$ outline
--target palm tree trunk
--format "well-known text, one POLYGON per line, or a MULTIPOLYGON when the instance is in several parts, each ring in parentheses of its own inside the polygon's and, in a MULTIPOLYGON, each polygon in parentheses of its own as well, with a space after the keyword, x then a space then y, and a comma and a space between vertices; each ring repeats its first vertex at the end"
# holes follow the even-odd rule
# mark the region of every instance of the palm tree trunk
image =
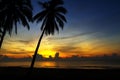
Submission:
POLYGON ((46 29, 44 29, 40 37, 35 51, 33 56, 30 68, 32 70, 33 69, 36 57, 38 51, 42 38, 44 34, 44 30, 46 29))
POLYGON ((0 47, 1 49, 2 45, 6 32, 6 28, 3 29, 5 30, 3 30, 0 42, 0 47))

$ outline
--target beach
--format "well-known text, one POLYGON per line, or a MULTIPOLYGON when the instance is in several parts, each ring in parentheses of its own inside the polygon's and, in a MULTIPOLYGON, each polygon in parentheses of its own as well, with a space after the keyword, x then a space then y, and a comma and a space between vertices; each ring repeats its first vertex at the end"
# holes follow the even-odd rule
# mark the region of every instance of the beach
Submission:
POLYGON ((28 69, 30 68, 20 67, 0 67, 0 80, 9 80, 7 79, 14 80, 70 80, 68 79, 73 80, 87 80, 89 79, 94 80, 98 80, 107 79, 105 80, 111 79, 109 80, 113 79, 112 80, 120 79, 120 69, 72 69, 56 68, 35 68, 32 70, 28 69))

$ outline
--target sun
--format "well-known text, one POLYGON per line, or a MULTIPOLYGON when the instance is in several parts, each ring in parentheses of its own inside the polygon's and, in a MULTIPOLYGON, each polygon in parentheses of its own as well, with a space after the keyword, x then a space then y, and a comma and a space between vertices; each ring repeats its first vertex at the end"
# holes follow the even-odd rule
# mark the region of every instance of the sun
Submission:
POLYGON ((49 56, 55 57, 54 56, 56 52, 52 50, 43 50, 38 53, 39 54, 46 58, 49 58, 49 56))

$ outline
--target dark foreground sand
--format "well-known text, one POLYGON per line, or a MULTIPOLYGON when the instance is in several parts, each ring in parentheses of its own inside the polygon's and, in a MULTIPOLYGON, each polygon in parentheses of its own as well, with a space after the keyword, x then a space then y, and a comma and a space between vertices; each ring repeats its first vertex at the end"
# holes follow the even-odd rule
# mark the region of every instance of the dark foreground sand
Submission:
POLYGON ((29 68, 15 67, 0 67, 0 80, 120 80, 120 69, 63 69, 47 68, 34 68, 32 72, 29 72, 29 68))

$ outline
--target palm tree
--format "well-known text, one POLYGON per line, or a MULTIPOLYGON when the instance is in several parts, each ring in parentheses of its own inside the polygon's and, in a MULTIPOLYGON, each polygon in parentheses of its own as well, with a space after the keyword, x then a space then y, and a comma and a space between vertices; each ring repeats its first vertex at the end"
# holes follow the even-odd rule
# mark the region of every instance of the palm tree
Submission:
POLYGON ((41 21, 42 21, 42 25, 41 27, 42 33, 40 37, 35 51, 33 57, 32 62, 30 68, 33 69, 36 56, 40 45, 40 43, 43 37, 44 33, 47 35, 51 35, 50 34, 54 35, 55 31, 55 30, 59 32, 59 27, 63 29, 64 25, 64 22, 67 22, 65 16, 63 15, 65 15, 67 11, 62 5, 64 4, 63 0, 51 0, 47 2, 37 2, 42 6, 43 10, 44 11, 40 12, 34 16, 34 20, 38 21, 37 22, 37 23, 41 21))
POLYGON ((15 27, 15 32, 17 35, 17 26, 18 22, 24 26, 28 28, 28 31, 30 27, 28 23, 29 22, 33 21, 32 20, 32 8, 31 1, 29 0, 1 0, 0 3, 1 4, 2 4, 0 7, 0 21, 1 19, 0 26, 0 33, 1 31, 0 35, 1 33, 0 39, 1 37, 0 42, 0 49, 2 45, 2 43, 7 32, 9 33, 10 36, 11 34, 13 27, 15 27))

